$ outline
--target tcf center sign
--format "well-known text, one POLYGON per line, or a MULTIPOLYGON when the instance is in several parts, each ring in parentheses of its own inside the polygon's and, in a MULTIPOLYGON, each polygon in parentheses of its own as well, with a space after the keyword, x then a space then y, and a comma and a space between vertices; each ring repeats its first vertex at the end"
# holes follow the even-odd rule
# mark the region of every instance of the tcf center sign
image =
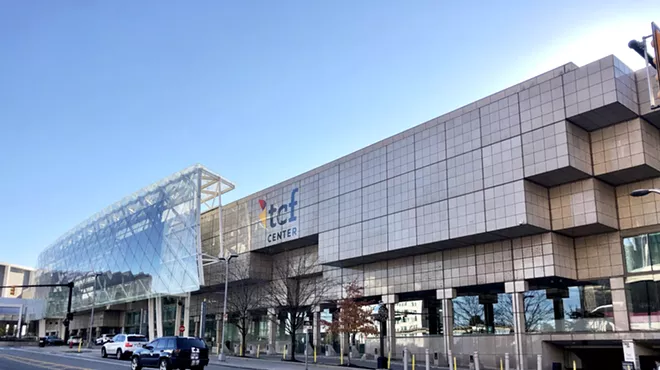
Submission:
POLYGON ((297 203, 296 196, 299 190, 298 188, 293 188, 290 194, 290 199, 289 203, 279 204, 268 203, 267 200, 261 199, 258 200, 261 211, 259 218, 263 227, 267 230, 266 241, 267 244, 273 244, 283 242, 292 239, 298 238, 297 217, 297 203))

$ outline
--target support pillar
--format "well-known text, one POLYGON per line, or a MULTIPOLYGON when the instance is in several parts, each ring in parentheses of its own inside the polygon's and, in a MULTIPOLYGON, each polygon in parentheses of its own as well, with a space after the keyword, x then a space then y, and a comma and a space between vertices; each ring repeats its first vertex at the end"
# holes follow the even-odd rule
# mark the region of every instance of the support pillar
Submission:
POLYGON ((174 335, 176 336, 180 335, 179 328, 181 324, 181 322, 182 306, 181 301, 178 300, 176 304, 175 319, 174 328, 175 332, 174 335))
POLYGON ((185 328, 183 336, 189 336, 190 315, 191 297, 189 292, 187 296, 184 300, 183 316, 183 324, 185 328))
POLYGON ((277 326, 277 313, 275 309, 268 309, 268 343, 267 354, 269 355, 276 354, 276 350, 277 326))
POLYGON ((154 320, 154 311, 155 313, 154 306, 154 299, 149 297, 148 302, 147 316, 148 326, 148 340, 152 340, 158 337, 155 335, 154 320))
POLYGON ((313 330, 313 343, 315 349, 316 347, 318 353, 320 349, 321 335, 321 318, 320 320, 321 314, 321 308, 318 306, 314 308, 312 313, 313 317, 313 324, 312 322, 313 330))
POLYGON ((223 315, 218 313, 215 317, 216 331, 216 340, 217 344, 216 346, 219 354, 220 352, 221 347, 225 344, 221 343, 222 339, 222 331, 223 315))
POLYGON ((156 299, 155 297, 156 323, 156 334, 158 338, 162 337, 163 335, 163 328, 162 307, 162 297, 157 297, 156 299))
POLYGON ((553 297, 553 307, 554 313, 555 327, 557 332, 564 332, 564 324, 565 320, 564 313, 564 308, 563 299, 560 297, 553 297))
POLYGON ((445 353, 447 357, 447 365, 451 368, 452 366, 453 344, 453 327, 454 323, 453 312, 453 304, 452 299, 456 297, 456 290, 452 288, 446 288, 444 289, 440 289, 436 291, 436 298, 441 300, 442 308, 443 341, 445 353))
POLYGON ((388 312, 387 329, 386 327, 387 338, 387 342, 388 346, 387 351, 391 353, 391 358, 396 358, 398 354, 396 346, 396 317, 395 306, 399 299, 398 295, 383 295, 382 300, 387 306, 388 312))
POLYGON ((611 295, 613 308, 614 324, 615 331, 629 331, 630 329, 627 299, 625 290, 624 277, 617 277, 615 278, 610 278, 611 295))
POLYGON ((517 370, 526 370, 527 366, 523 341, 526 330, 525 316, 524 297, 524 292, 528 290, 528 283, 524 281, 505 282, 505 292, 512 294, 512 307, 515 343, 516 367, 517 370))

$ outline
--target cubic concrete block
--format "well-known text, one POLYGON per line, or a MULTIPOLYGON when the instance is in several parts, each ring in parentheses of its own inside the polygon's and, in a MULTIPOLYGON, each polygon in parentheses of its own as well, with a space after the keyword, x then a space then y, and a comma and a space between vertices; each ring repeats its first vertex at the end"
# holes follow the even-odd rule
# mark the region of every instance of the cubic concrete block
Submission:
POLYGON ((521 127, 521 132, 529 132, 565 119, 565 114, 564 95, 561 76, 557 76, 525 88, 519 93, 520 105, 521 127))
POLYGON ((549 198, 547 189, 543 187, 525 180, 520 180, 484 190, 486 218, 486 232, 508 237, 513 237, 538 233, 551 230, 549 198))
POLYGON ((566 111, 566 119, 586 130, 591 131, 635 118, 639 111, 637 91, 634 74, 632 70, 626 66, 614 56, 610 56, 591 63, 563 75, 563 86, 565 95, 566 111))
POLYGON ((449 239, 449 224, 448 203, 446 200, 425 205, 417 208, 416 216, 417 218, 416 224, 417 230, 417 241, 418 245, 440 242, 449 239))
POLYGON ((613 188, 599 180, 593 178, 589 178, 549 189, 552 220, 552 230, 573 236, 582 236, 611 231, 618 229, 615 192, 613 188))
POLYGON ((522 137, 524 172, 525 178, 545 186, 554 186, 588 177, 592 174, 592 169, 589 136, 587 132, 566 121, 561 121, 521 135, 522 137))
POLYGON ((590 136, 591 142, 594 176, 612 185, 616 185, 658 176, 660 175, 660 133, 656 127, 639 118, 617 124, 601 129, 593 131, 590 136))
POLYGON ((476 259, 475 257, 477 276, 477 284, 487 284, 504 282, 513 280, 514 276, 513 269, 513 264, 512 245, 511 240, 504 240, 483 244, 475 246, 476 259))
POLYGON ((512 244, 514 275, 515 279, 519 280, 555 276, 576 279, 577 277, 575 255, 575 250, 572 238, 554 233, 546 233, 537 235, 512 239, 512 244))
POLYGON ((446 156, 449 158, 465 153, 479 149, 481 145, 481 140, 479 110, 476 109, 469 112, 464 113, 457 117, 447 121, 445 125, 446 147, 446 156))
POLYGON ((448 204, 449 216, 450 238, 454 239, 462 237, 485 233, 486 229, 485 221, 484 194, 483 190, 476 192, 449 199, 448 204))
POLYGON ((633 190, 642 189, 660 188, 660 178, 653 178, 655 179, 646 180, 619 186, 616 189, 617 205, 620 228, 621 230, 654 225, 660 223, 658 216, 660 209, 660 195, 653 193, 643 197, 633 197, 629 195, 633 190))
POLYGON ((578 279, 584 280, 602 278, 607 278, 611 276, 623 275, 624 271, 621 244, 621 238, 619 232, 608 233, 575 238, 575 248, 578 279))
POLYGON ((520 135, 520 120, 518 94, 514 94, 505 98, 498 100, 480 108, 481 132, 481 145, 485 146, 516 136, 520 135))
POLYGON ((388 293, 398 293, 414 291, 414 257, 410 256, 411 257, 405 257, 388 260, 388 275, 387 279, 388 293))
POLYGON ((446 149, 445 126, 445 122, 440 122, 422 131, 415 134, 415 168, 421 168, 446 159, 446 149))
POLYGON ((476 283, 476 261, 475 246, 467 246, 459 248, 443 251, 444 282, 445 288, 475 285, 476 283))
POLYGON ((428 253, 414 256, 414 291, 422 291, 427 290, 440 289, 444 287, 443 274, 443 251, 438 252, 428 253))
POLYGON ((524 177, 522 152, 522 141, 521 136, 516 136, 482 148, 483 168, 483 184, 485 188, 494 186, 521 179, 524 177))
MULTIPOLYGON (((645 69, 641 69, 635 72, 636 85, 637 87, 639 106, 639 114, 647 121, 660 129, 660 109, 650 110, 650 99, 648 81, 646 71, 645 69)), ((660 99, 658 99, 658 92, 660 89, 657 78, 657 72, 654 68, 649 68, 649 74, 651 78, 651 87, 656 105, 660 105, 660 99)))

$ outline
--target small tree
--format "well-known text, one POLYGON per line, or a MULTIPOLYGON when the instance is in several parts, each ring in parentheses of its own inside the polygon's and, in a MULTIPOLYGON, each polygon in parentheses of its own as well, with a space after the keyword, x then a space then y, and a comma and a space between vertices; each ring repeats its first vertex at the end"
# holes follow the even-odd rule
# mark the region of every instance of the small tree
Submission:
MULTIPOLYGON (((249 271, 245 262, 238 260, 230 269, 229 278, 232 283, 228 292, 227 303, 228 321, 235 325, 241 337, 241 341, 242 355, 245 356, 246 346, 246 339, 250 324, 252 320, 252 313, 257 309, 262 308, 262 295, 263 291, 257 283, 250 281, 249 271)), ((222 347, 226 344, 221 343, 222 347)))
MULTIPOLYGON (((296 332, 303 327, 305 319, 311 307, 317 306, 322 302, 327 300, 328 293, 335 283, 330 279, 323 276, 321 267, 318 263, 317 253, 300 253, 300 249, 288 252, 284 252, 273 262, 273 281, 264 287, 263 301, 265 305, 287 314, 285 320, 285 332, 291 337, 291 361, 295 361, 296 332)), ((277 321, 277 316, 271 319, 277 321)))
MULTIPOLYGON (((354 345, 354 339, 356 334, 361 333, 365 335, 375 335, 379 333, 369 310, 365 310, 366 303, 359 301, 363 296, 363 288, 355 281, 345 285, 345 297, 337 302, 337 306, 339 311, 335 318, 332 322, 322 321, 323 325, 327 326, 329 332, 336 334, 342 334, 347 335, 350 339, 350 344, 354 345)), ((350 364, 350 355, 349 357, 349 366, 350 364)))

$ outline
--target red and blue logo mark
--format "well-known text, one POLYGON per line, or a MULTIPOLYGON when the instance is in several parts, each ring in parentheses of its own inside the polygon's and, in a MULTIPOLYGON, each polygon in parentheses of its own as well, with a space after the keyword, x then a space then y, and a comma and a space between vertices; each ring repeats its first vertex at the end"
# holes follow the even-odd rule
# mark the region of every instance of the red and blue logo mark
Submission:
MULTIPOLYGON (((290 203, 279 205, 271 204, 268 208, 268 203, 262 199, 258 200, 261 211, 259 215, 260 222, 264 228, 268 229, 268 227, 273 228, 297 221, 296 210, 298 203, 296 199, 296 195, 300 189, 294 188, 291 192, 290 203)), ((297 227, 292 227, 277 232, 268 234, 267 239, 268 243, 284 240, 297 235, 297 227)))

